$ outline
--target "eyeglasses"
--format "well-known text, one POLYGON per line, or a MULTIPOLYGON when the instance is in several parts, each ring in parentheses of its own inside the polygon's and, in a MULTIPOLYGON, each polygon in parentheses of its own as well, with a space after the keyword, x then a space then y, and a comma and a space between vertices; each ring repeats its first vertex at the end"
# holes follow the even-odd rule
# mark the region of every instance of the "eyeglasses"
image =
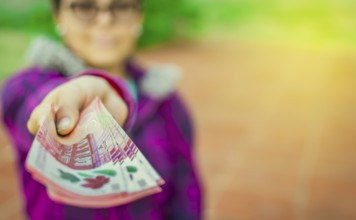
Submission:
POLYGON ((89 1, 84 1, 72 2, 69 7, 77 18, 85 22, 92 22, 96 17, 100 11, 106 12, 109 11, 114 20, 121 22, 126 20, 130 20, 137 16, 139 9, 140 11, 140 6, 137 0, 126 0, 122 1, 116 1, 112 3, 106 7, 100 7, 93 2, 89 1))

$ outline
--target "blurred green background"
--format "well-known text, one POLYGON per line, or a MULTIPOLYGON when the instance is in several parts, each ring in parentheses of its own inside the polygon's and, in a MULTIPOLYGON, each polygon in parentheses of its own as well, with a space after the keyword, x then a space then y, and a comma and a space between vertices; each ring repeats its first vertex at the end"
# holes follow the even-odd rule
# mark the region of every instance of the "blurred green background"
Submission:
MULTIPOLYGON (((187 76, 179 86, 191 107, 197 126, 197 154, 207 192, 207 219, 308 219, 356 219, 355 204, 356 192, 355 147, 356 117, 354 113, 356 109, 356 0, 143 0, 145 4, 145 18, 144 32, 138 45, 141 50, 138 54, 144 60, 163 62, 175 62, 181 66, 187 76)), ((25 65, 24 55, 33 37, 39 34, 46 34, 58 40, 51 16, 49 0, 3 0, 0 4, 0 81, 25 65)), ((11 213, 20 213, 20 208, 12 208, 14 203, 21 204, 19 200, 10 199, 7 193, 12 193, 9 187, 16 187, 15 180, 7 171, 2 173, 3 177, 0 189, 0 211, 2 219, 25 219, 10 217, 11 213)), ((2 170, 10 170, 6 152, 0 151, 3 158, 2 170)), ((6 149, 12 149, 6 144, 1 144, 6 149)))
MULTIPOLYGON (((144 33, 139 43, 139 47, 147 47, 177 40, 194 39, 215 36, 219 36, 241 40, 265 41, 270 42, 286 42, 297 45, 305 45, 321 47, 330 46, 355 47, 356 43, 356 1, 350 0, 242 0, 178 0, 174 1, 160 0, 145 0, 145 18, 144 33)), ((22 57, 32 37, 38 34, 45 34, 58 39, 56 35, 51 15, 49 0, 13 0, 11 1, 1 1, 0 7, 0 80, 5 77, 23 64, 24 60, 22 57)))

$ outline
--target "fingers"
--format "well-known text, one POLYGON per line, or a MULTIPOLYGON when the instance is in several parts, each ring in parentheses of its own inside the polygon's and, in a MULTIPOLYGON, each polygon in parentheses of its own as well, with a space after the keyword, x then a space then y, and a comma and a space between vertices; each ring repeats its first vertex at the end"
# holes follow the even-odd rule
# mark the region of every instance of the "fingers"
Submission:
POLYGON ((58 106, 58 111, 57 109, 55 121, 56 123, 57 133, 63 136, 66 135, 70 134, 73 130, 78 122, 79 118, 80 111, 84 103, 85 99, 82 93, 78 91, 77 91, 73 88, 67 88, 69 89, 63 91, 61 95, 62 96, 57 97, 57 101, 56 106, 58 106))
POLYGON ((69 134, 75 127, 79 119, 79 113, 85 100, 85 97, 78 87, 72 85, 70 86, 63 86, 53 91, 49 94, 46 97, 32 112, 27 124, 28 129, 31 133, 35 135, 45 119, 50 112, 51 108, 51 105, 54 105, 56 113, 55 116, 55 121, 57 132, 60 135, 64 136, 69 134))
POLYGON ((104 104, 108 110, 113 116, 116 121, 121 125, 119 126, 123 126, 127 119, 128 115, 128 108, 126 104, 121 98, 115 91, 111 91, 113 92, 108 93, 104 100, 103 99, 104 104))
POLYGON ((57 133, 63 136, 67 135, 71 133, 75 127, 78 121, 79 115, 79 111, 77 107, 76 109, 76 106, 67 105, 63 105, 59 110, 56 115, 56 125, 57 133))
POLYGON ((50 112, 51 108, 51 105, 49 104, 45 104, 43 103, 38 106, 33 110, 29 119, 27 123, 27 127, 30 133, 34 135, 36 134, 39 128, 42 124, 46 117, 50 112))
POLYGON ((80 77, 58 87, 48 94, 39 106, 34 109, 29 120, 27 125, 28 129, 32 134, 36 134, 46 116, 50 113, 51 105, 54 105, 56 109, 55 120, 56 128, 58 134, 64 136, 70 134, 75 128, 79 120, 81 110, 91 103, 92 100, 97 96, 102 99, 104 104, 120 125, 123 126, 126 121, 128 114, 128 108, 126 104, 106 80, 97 77, 89 76, 83 76, 85 77, 80 77))

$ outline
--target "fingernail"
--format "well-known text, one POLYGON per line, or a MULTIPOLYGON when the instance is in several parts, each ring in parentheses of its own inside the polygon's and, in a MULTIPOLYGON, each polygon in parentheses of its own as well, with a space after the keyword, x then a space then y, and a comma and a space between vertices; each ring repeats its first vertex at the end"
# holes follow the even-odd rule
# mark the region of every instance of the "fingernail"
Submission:
POLYGON ((66 118, 61 119, 57 126, 57 130, 60 131, 68 129, 70 125, 70 121, 71 122, 69 118, 65 117, 66 118))

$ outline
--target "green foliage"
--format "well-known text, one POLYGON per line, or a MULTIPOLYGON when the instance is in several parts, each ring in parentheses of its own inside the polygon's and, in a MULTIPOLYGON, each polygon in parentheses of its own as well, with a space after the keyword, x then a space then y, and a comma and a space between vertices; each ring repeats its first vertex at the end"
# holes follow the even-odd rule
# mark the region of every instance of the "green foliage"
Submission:
POLYGON ((32 3, 34 4, 30 4, 26 7, 16 7, 12 5, 6 5, 0 6, 0 29, 7 29, 21 31, 28 33, 36 33, 47 34, 53 36, 55 35, 55 30, 50 8, 49 5, 42 1, 36 1, 32 3))
POLYGON ((13 72, 19 69, 24 65, 25 57, 25 53, 30 42, 31 37, 25 34, 21 34, 13 30, 8 30, 0 29, 0 81, 1 81, 13 72))
POLYGON ((139 46, 147 46, 158 43, 165 42, 181 37, 187 37, 191 36, 195 34, 200 25, 200 21, 201 13, 200 8, 196 1, 182 0, 169 1, 165 0, 144 0, 144 10, 145 20, 143 30, 143 34, 139 42, 139 46))
MULTIPOLYGON (((139 47, 144 47, 170 41, 179 38, 190 37, 198 27, 200 14, 199 8, 193 1, 185 0, 177 0, 173 1, 161 0, 143 0, 145 20, 143 30, 143 34, 139 42, 139 47)), ((52 17, 49 1, 33 1, 25 7, 20 2, 16 8, 16 5, 0 5, 0 29, 11 29, 18 30, 32 34, 45 34, 58 39, 58 37, 55 31, 55 26, 52 17)))

